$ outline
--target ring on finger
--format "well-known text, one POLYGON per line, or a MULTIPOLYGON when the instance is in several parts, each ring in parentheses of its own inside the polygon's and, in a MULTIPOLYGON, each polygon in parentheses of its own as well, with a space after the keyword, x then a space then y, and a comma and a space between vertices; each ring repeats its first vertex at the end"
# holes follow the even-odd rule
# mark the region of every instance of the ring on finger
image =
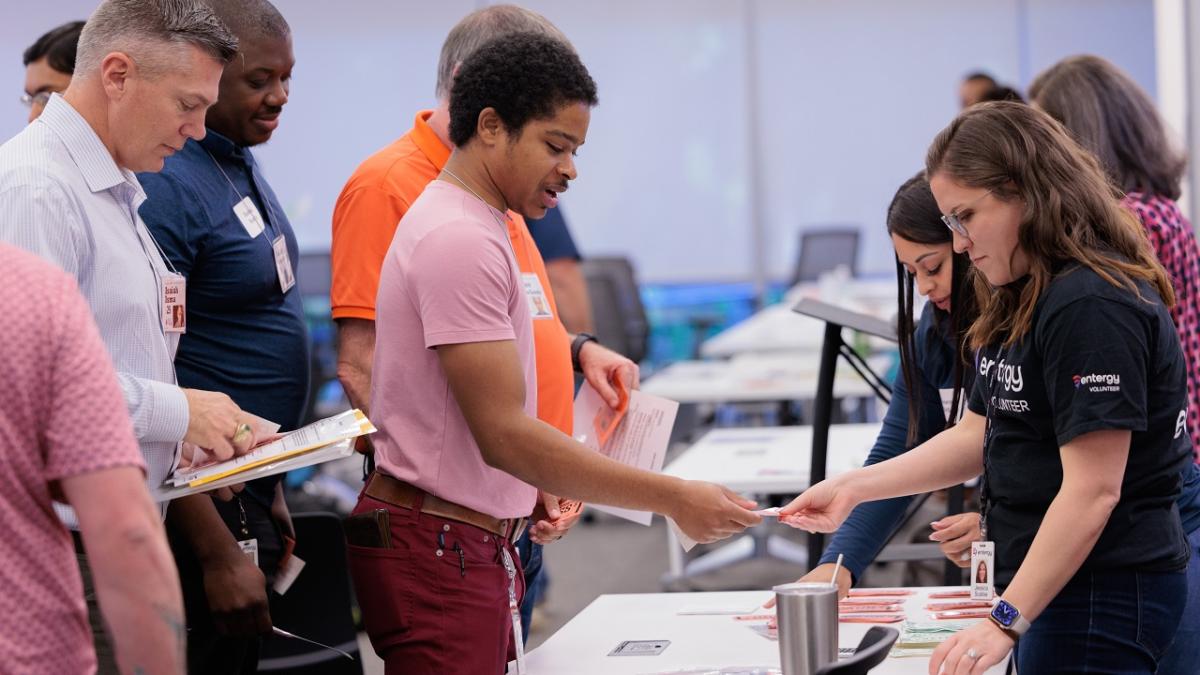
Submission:
POLYGON ((252 433, 252 429, 249 424, 243 423, 239 423, 236 427, 232 440, 236 443, 240 443, 249 439, 252 433))
POLYGON ((980 656, 976 649, 970 648, 966 653, 966 657, 972 660, 977 660, 980 656))

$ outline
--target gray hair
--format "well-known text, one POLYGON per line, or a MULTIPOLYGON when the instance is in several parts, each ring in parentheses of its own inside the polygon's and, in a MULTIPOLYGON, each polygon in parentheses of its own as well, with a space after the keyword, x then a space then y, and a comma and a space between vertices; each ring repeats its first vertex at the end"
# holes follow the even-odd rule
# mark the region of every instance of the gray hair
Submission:
POLYGON ((284 38, 291 34, 290 26, 276 7, 268 0, 205 0, 213 9, 221 21, 241 40, 246 40, 259 37, 272 38, 284 38))
POLYGON ((443 44, 439 60, 435 94, 439 100, 448 98, 452 87, 455 69, 464 62, 488 41, 508 35, 519 33, 534 33, 555 39, 572 48, 564 34, 545 17, 533 11, 512 4, 500 4, 477 10, 468 15, 452 28, 443 44))
POLYGON ((173 57, 163 53, 166 48, 188 45, 197 47, 223 63, 227 63, 237 51, 238 41, 209 6, 200 0, 104 0, 88 20, 81 33, 77 50, 76 75, 89 75, 97 70, 105 56, 115 51, 125 52, 147 71, 156 72, 166 68, 173 57))

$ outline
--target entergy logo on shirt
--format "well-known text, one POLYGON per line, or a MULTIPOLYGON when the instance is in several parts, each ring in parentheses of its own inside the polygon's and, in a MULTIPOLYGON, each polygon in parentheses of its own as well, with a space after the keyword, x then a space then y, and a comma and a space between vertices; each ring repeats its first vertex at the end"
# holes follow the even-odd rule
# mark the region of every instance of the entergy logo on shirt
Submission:
POLYGON ((1120 375, 1113 373, 1095 373, 1086 375, 1073 375, 1072 380, 1076 389, 1086 386, 1090 392, 1113 392, 1120 391, 1120 375))

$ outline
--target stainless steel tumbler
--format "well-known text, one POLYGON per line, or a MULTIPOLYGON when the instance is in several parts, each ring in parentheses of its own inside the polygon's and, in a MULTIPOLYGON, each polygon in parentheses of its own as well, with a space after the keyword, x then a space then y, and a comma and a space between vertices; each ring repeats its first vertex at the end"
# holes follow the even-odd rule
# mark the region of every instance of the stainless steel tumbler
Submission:
POLYGON ((825 583, 792 583, 775 586, 777 619, 782 671, 783 675, 812 675, 818 668, 836 661, 838 657, 838 602, 836 585, 825 583))

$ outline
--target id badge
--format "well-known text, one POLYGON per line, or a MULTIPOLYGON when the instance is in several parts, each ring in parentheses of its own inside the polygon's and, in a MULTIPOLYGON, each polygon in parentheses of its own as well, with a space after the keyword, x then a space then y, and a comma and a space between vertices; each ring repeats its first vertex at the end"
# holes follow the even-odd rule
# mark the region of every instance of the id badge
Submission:
POLYGON ((241 552, 250 558, 256 566, 258 566, 259 560, 259 550, 258 543, 256 538, 246 540, 242 540, 237 542, 241 552))
POLYGON ((164 332, 181 334, 186 332, 186 279, 181 275, 171 273, 162 276, 162 312, 164 332))
POLYGON ((284 236, 280 235, 272 243, 278 280, 283 293, 287 293, 295 284, 295 280, 286 241, 284 236))
POLYGON ((516 657, 517 668, 516 669, 517 675, 526 675, 526 667, 524 650, 522 636, 522 628, 520 612, 520 608, 514 603, 510 603, 510 614, 512 619, 513 639, 516 657))
POLYGON ((536 273, 521 273, 522 282, 529 305, 531 319, 552 319, 553 315, 548 298, 536 273))
POLYGON ((995 544, 991 541, 976 541, 971 544, 971 598, 977 600, 992 600, 994 596, 995 550, 995 544))
POLYGON ((264 231, 265 225, 260 213, 255 205, 249 196, 246 196, 233 207, 234 213, 251 238, 255 238, 264 231))
POLYGON ((522 625, 519 605, 516 596, 516 567, 507 548, 501 548, 503 562, 509 577, 509 586, 508 590, 510 614, 512 626, 512 637, 516 659, 516 675, 526 675, 526 668, 522 634, 522 625))
POLYGON ((960 396, 959 405, 956 411, 953 409, 954 405, 954 388, 946 388, 944 389, 939 389, 939 395, 941 400, 944 416, 947 422, 951 422, 956 423, 961 420, 965 404, 966 393, 960 396))

